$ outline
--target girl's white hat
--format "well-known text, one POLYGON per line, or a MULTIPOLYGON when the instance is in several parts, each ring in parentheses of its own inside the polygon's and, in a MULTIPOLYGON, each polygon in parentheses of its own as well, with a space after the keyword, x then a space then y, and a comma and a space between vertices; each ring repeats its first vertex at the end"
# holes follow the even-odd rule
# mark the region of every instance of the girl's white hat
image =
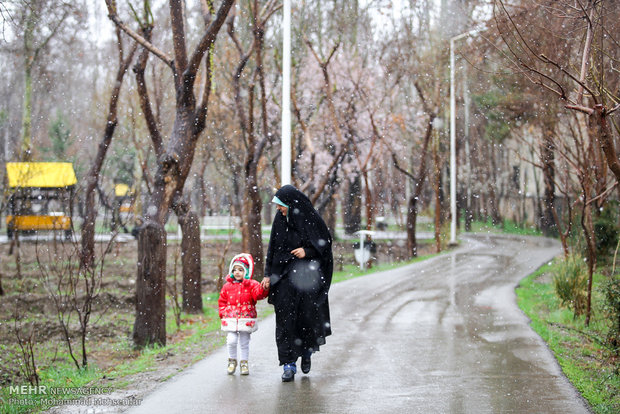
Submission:
POLYGON ((242 253, 233 257, 230 263, 229 270, 229 276, 233 278, 232 274, 234 266, 241 266, 244 270, 244 279, 250 279, 253 277, 254 269, 254 261, 252 255, 248 253, 242 253))

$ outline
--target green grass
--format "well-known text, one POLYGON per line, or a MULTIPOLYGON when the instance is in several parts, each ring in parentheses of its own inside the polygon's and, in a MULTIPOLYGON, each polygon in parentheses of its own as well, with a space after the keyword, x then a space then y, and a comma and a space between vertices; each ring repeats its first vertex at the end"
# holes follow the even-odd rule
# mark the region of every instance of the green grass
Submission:
POLYGON ((589 403, 595 412, 603 414, 620 412, 620 374, 614 365, 608 350, 603 345, 606 327, 601 309, 602 297, 597 287, 605 280, 604 276, 596 274, 593 283, 593 314, 590 325, 586 328, 583 317, 574 319, 571 311, 560 306, 560 301, 556 294, 550 277, 542 277, 553 272, 554 264, 548 264, 522 281, 517 290, 518 304, 531 320, 531 326, 543 339, 551 349, 567 377, 589 403))
MULTIPOLYGON (((531 236, 541 236, 542 232, 532 225, 525 225, 521 226, 510 220, 505 220, 499 224, 493 224, 491 218, 485 222, 481 221, 476 221, 472 222, 472 232, 476 232, 485 233, 489 232, 494 233, 501 233, 531 236)), ((461 224, 461 228, 464 228, 464 222, 462 219, 461 224)))
POLYGON ((101 371, 95 368, 78 370, 73 366, 64 366, 60 367, 52 367, 39 371, 40 379, 40 384, 46 388, 38 390, 43 392, 27 392, 23 394, 14 392, 10 388, 6 387, 0 389, 0 398, 6 403, 0 406, 2 414, 17 414, 35 412, 49 408, 54 405, 44 403, 45 400, 63 400, 80 398, 74 393, 70 393, 51 394, 52 390, 68 389, 77 390, 81 387, 85 387, 95 380, 101 378, 101 371), (17 403, 11 403, 9 399, 15 399, 20 401, 17 403))

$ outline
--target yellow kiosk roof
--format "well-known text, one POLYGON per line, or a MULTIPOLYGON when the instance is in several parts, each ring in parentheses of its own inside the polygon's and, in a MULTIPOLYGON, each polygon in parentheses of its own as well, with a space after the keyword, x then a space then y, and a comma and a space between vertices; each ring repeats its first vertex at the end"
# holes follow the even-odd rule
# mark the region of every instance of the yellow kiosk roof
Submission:
POLYGON ((121 183, 119 183, 115 185, 115 196, 117 197, 121 197, 128 196, 130 192, 130 188, 127 184, 121 183))
POLYGON ((77 181, 72 163, 56 162, 7 162, 6 167, 9 187, 39 187, 54 188, 65 187, 75 185, 77 181))

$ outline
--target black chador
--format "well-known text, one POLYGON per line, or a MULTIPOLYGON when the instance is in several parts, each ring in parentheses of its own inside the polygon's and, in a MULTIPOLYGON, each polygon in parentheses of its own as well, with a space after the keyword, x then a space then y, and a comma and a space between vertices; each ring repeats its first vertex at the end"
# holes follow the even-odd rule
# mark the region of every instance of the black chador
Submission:
POLYGON ((328 294, 333 272, 332 238, 325 223, 306 196, 291 185, 285 185, 276 192, 274 200, 288 208, 286 216, 278 212, 273 222, 267 255, 265 275, 270 277, 271 285, 268 302, 274 305, 276 316, 276 340, 280 365, 294 362, 304 351, 315 352, 319 350, 319 346, 325 344, 325 338, 331 334, 328 294), (306 256, 301 259, 292 255, 291 251, 300 247, 304 249, 306 256))

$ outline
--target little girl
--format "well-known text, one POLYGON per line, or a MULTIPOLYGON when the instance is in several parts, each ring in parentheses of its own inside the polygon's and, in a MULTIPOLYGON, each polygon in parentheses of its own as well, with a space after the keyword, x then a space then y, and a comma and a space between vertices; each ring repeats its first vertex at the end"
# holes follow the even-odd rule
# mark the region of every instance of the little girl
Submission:
POLYGON ((268 288, 264 289, 258 281, 252 279, 254 268, 253 258, 250 254, 242 253, 233 258, 229 267, 229 273, 222 288, 218 302, 221 321, 221 329, 227 332, 227 343, 229 358, 227 371, 229 375, 234 374, 237 364, 237 345, 239 344, 241 356, 239 365, 241 375, 249 375, 248 363, 250 334, 258 329, 256 305, 257 301, 268 297, 268 288))

